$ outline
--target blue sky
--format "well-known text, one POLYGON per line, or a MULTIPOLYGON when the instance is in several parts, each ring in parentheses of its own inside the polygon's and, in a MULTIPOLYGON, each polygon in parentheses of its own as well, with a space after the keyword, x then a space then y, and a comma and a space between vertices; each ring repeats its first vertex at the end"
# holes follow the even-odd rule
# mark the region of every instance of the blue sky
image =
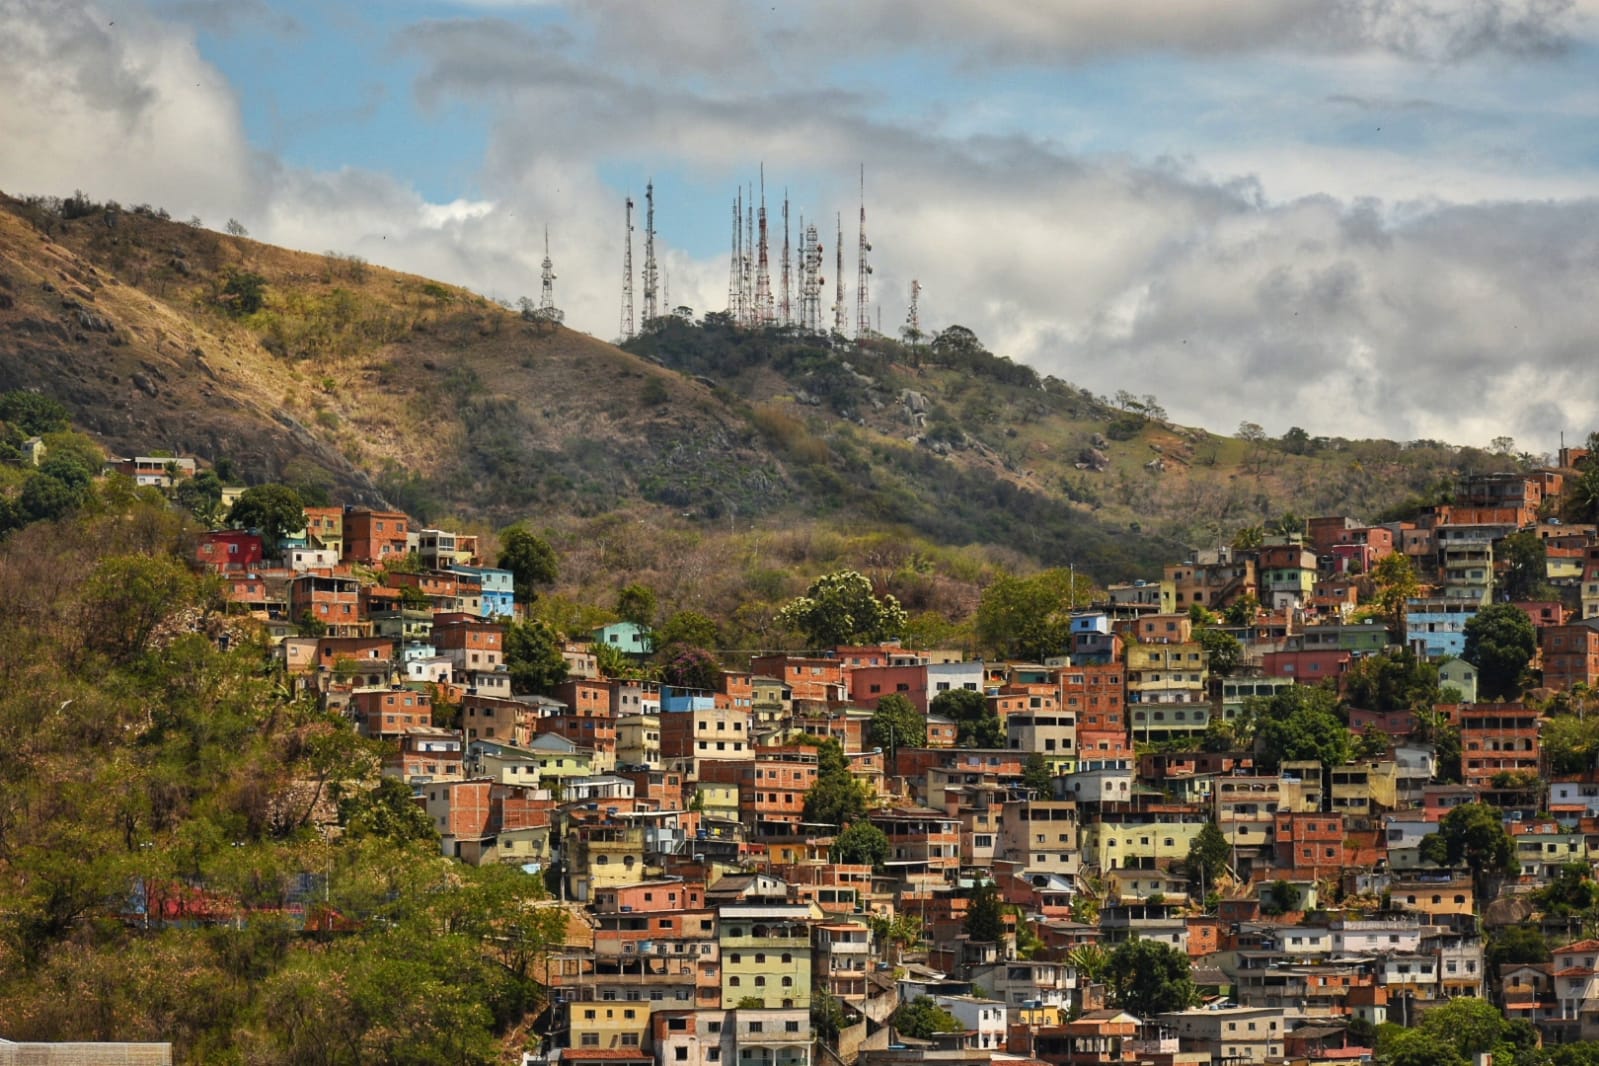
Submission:
POLYGON ((1325 433, 1442 438, 1477 444, 1507 432, 1540 449, 1599 424, 1599 398, 1588 388, 1599 159, 1599 0, 1219 0, 1186 4, 1106 0, 1000 5, 973 0, 820 0, 780 6, 713 0, 660 4, 620 0, 301 2, 286 0, 0 0, 0 97, 19 104, 0 115, 0 189, 21 192, 73 189, 245 224, 256 237, 298 247, 350 251, 507 298, 534 291, 547 224, 569 324, 607 338, 617 335, 623 200, 655 178, 659 243, 673 301, 712 311, 726 305, 729 202, 764 162, 775 234, 785 185, 797 214, 821 220, 830 276, 835 212, 854 250, 857 167, 865 165, 876 305, 886 331, 902 322, 910 279, 922 282, 924 325, 966 324, 997 350, 1097 391, 1154 392, 1178 419, 1226 432, 1242 420, 1325 433))

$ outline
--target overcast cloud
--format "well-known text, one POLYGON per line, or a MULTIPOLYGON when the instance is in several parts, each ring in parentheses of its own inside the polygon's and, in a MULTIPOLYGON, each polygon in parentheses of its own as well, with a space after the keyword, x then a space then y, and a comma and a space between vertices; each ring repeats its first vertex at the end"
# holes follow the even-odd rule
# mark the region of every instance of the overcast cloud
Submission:
POLYGON ((1561 0, 1361 0, 1128 5, 1124 0, 999 6, 967 0, 793 5, 706 4, 438 5, 436 16, 386 22, 345 95, 316 104, 340 115, 352 154, 331 164, 296 158, 297 142, 269 149, 249 118, 266 71, 245 66, 224 42, 264 33, 289 63, 318 29, 298 4, 0 2, 0 188, 156 203, 215 225, 236 216, 259 238, 309 250, 351 252, 509 299, 537 292, 544 225, 550 224, 568 323, 609 339, 617 334, 623 194, 641 201, 645 176, 667 174, 680 200, 662 199, 662 254, 672 302, 710 311, 726 307, 728 203, 764 160, 775 226, 781 185, 794 188, 795 214, 822 220, 831 282, 834 214, 843 214, 852 323, 857 165, 865 164, 876 299, 885 333, 902 324, 910 279, 922 282, 924 325, 967 324, 992 348, 1099 392, 1155 393, 1176 419, 1228 433, 1243 419, 1326 434, 1430 437, 1479 444, 1504 433, 1540 450, 1599 426, 1599 392, 1586 383, 1599 323, 1599 215, 1593 7, 1561 0), (406 163, 441 152, 456 114, 481 124, 481 150, 458 165, 471 179, 428 197, 406 163), (368 148, 348 134, 393 96, 412 112, 413 141, 368 148), (384 92, 383 74, 405 78, 402 93, 384 92))

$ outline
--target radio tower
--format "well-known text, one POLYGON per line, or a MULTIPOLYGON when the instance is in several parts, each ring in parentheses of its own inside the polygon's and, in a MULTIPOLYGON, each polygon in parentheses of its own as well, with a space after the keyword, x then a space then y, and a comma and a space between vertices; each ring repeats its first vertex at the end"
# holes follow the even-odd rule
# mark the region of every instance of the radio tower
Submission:
POLYGON ((559 321, 561 317, 555 306, 553 295, 553 284, 557 276, 553 269, 553 263, 549 253, 548 230, 546 225, 545 230, 545 248, 541 276, 541 295, 539 310, 541 316, 552 321, 559 321))
POLYGON ((755 295, 755 326, 764 327, 771 324, 773 313, 773 303, 770 280, 768 223, 764 195, 764 163, 760 170, 760 193, 758 217, 758 252, 755 295))
POLYGON ((732 209, 732 229, 731 252, 728 304, 728 312, 734 323, 742 322, 743 313, 742 298, 742 235, 743 231, 742 218, 742 189, 735 197, 732 209))
POLYGON ((843 277, 843 255, 841 214, 837 218, 836 271, 835 279, 836 283, 835 303, 833 307, 834 313, 834 331, 842 335, 845 328, 845 291, 843 277))
POLYGON ((659 313, 657 295, 659 277, 654 247, 653 200, 653 182, 651 178, 646 187, 646 233, 645 260, 643 276, 643 313, 642 322, 646 329, 659 313))
POLYGON ((861 188, 858 260, 858 276, 856 300, 857 306, 857 316, 856 339, 863 339, 871 334, 870 304, 869 297, 869 276, 873 273, 868 261, 872 247, 867 239, 866 228, 866 213, 864 203, 864 165, 861 169, 860 184, 861 188))
POLYGON ((919 280, 913 279, 910 285, 910 301, 907 319, 908 339, 912 345, 919 343, 921 336, 919 321, 919 297, 921 290, 919 280))
POLYGON ((623 340, 631 339, 634 335, 632 244, 633 225, 631 219, 634 202, 630 197, 626 197, 626 237, 623 276, 621 319, 620 327, 623 340))
POLYGON ((742 264, 741 297, 744 313, 742 324, 747 327, 754 324, 758 313, 754 300, 755 211, 753 187, 747 190, 749 195, 745 203, 745 227, 742 264))
POLYGON ((802 241, 800 267, 801 277, 801 299, 800 322, 801 328, 812 333, 821 333, 820 292, 826 280, 820 275, 823 248, 815 225, 805 226, 801 218, 802 241))
POLYGON ((792 324, 791 289, 791 260, 789 214, 789 204, 786 188, 782 210, 784 229, 784 238, 782 254, 780 308, 781 324, 786 327, 792 324))

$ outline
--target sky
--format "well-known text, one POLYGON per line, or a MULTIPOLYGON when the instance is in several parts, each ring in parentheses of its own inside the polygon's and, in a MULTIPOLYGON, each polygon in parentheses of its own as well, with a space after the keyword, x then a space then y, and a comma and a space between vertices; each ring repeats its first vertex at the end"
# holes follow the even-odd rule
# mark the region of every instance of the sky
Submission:
MULTIPOLYGON (((776 288, 784 192, 794 221, 820 220, 831 296, 836 218, 843 217, 849 319, 853 330, 861 173, 872 248, 871 302, 885 334, 905 325, 911 280, 919 281, 922 330, 966 325, 991 349, 1100 394, 1153 394, 1174 420, 1228 434, 1244 421, 1332 436, 1434 439, 1481 446, 1502 435, 1542 452, 1599 427, 1599 0, 810 0, 777 4, 713 0, 0 0, 0 190, 149 203, 216 228, 236 218, 255 238, 313 252, 335 251, 462 285, 499 299, 538 298, 546 228, 567 324, 608 340, 619 337, 626 202, 654 181, 658 256, 670 305, 726 310, 733 196, 764 174, 776 288)), ((634 263, 643 267, 643 218, 635 218, 634 263)))

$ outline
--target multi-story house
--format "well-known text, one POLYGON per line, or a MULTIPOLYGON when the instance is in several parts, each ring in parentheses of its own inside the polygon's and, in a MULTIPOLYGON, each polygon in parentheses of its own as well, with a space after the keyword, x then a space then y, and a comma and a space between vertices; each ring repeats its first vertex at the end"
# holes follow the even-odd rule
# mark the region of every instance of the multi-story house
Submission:
POLYGON ((810 905, 754 900, 743 903, 722 905, 718 910, 721 959, 721 992, 723 1009, 757 1006, 808 1010, 811 1004, 812 966, 811 922, 818 914, 810 905))
POLYGON ((1074 715, 1076 720, 1076 749, 1080 758, 1117 758, 1129 755, 1125 701, 1125 669, 1118 660, 1104 664, 1068 666, 1059 673, 1060 703, 1063 712, 1074 715))
POLYGON ((1260 598, 1255 557, 1249 553, 1238 552, 1228 546, 1194 552, 1185 563, 1166 566, 1164 575, 1173 592, 1172 610, 1185 615, 1192 604, 1218 611, 1236 599, 1251 595, 1260 598))
POLYGON ((1055 874, 1072 878, 1078 873, 1080 862, 1078 839, 1079 826, 1077 803, 1072 800, 1034 800, 1012 800, 1004 804, 996 856, 1017 864, 1026 873, 1055 874))
POLYGON ((399 687, 385 689, 356 691, 350 695, 347 711, 362 736, 376 739, 395 740, 413 729, 432 727, 432 707, 431 696, 428 692, 399 687))
POLYGON ((1550 626, 1540 630, 1544 686, 1558 691, 1568 691, 1578 683, 1592 688, 1599 684, 1599 618, 1588 616, 1586 620, 1570 624, 1550 626))
POLYGON ((410 549, 410 520, 404 513, 356 508, 346 508, 343 515, 342 529, 346 561, 375 565, 406 556, 410 549))
POLYGON ((1504 773, 1520 773, 1537 777, 1540 755, 1539 728, 1540 716, 1537 710, 1517 704, 1461 704, 1452 716, 1460 731, 1464 783, 1469 787, 1480 789, 1492 786, 1495 776, 1504 773))

